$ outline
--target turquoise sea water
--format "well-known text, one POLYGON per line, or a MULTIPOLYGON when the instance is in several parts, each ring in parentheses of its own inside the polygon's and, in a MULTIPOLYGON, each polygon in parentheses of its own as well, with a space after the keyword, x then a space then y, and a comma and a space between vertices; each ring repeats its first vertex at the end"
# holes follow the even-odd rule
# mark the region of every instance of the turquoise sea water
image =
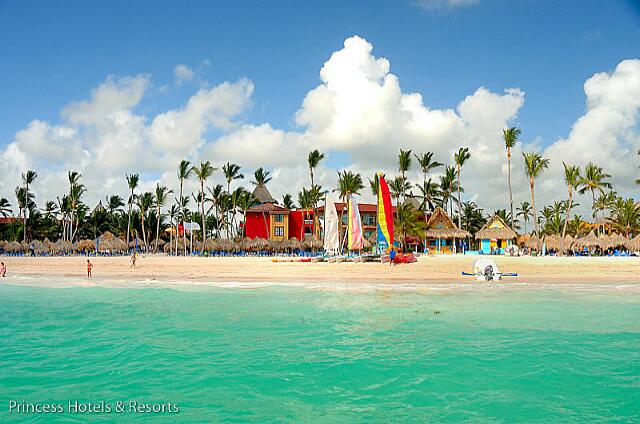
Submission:
POLYGON ((344 292, 273 286, 251 290, 219 288, 180 290, 172 288, 49 288, 2 285, 0 291, 0 421, 43 422, 199 422, 310 422, 315 423, 390 422, 613 422, 640 422, 640 301, 637 294, 534 289, 461 291, 452 293, 344 292), (106 402, 177 403, 179 413, 69 413, 69 402, 106 402), (66 412, 53 414, 9 414, 9 401, 62 404, 66 412))

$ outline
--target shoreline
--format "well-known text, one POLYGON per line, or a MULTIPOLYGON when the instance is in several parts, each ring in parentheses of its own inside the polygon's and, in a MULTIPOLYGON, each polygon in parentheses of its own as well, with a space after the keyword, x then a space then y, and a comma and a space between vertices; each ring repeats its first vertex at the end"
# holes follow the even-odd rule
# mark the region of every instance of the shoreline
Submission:
POLYGON ((271 257, 173 257, 153 255, 140 255, 136 269, 130 269, 129 257, 90 257, 94 267, 92 280, 86 278, 86 257, 1 257, 8 269, 7 278, 2 283, 17 285, 34 285, 50 287, 174 287, 207 287, 252 288, 277 285, 318 289, 357 290, 387 290, 420 291, 465 290, 472 287, 535 287, 563 289, 581 287, 585 289, 609 287, 640 293, 640 258, 598 257, 493 257, 503 272, 517 272, 519 277, 506 277, 501 282, 479 283, 471 277, 461 277, 461 271, 471 271, 472 263, 479 256, 422 256, 417 263, 392 266, 376 263, 274 263, 271 257))

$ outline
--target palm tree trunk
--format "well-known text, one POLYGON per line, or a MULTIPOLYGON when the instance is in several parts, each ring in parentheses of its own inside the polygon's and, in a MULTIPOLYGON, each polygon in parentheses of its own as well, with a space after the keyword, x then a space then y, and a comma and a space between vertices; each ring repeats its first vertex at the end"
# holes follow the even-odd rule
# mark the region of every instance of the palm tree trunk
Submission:
MULTIPOLYGON (((511 161, 510 163, 511 156, 511 152, 510 147, 507 148, 508 158, 508 177, 509 199, 510 203, 511 219, 511 227, 513 230, 514 224, 513 203, 512 193, 511 178, 511 161)), ((525 232, 526 234, 526 229, 525 232)))
POLYGON ((23 216, 23 241, 27 242, 26 241, 26 237, 27 219, 26 213, 28 208, 28 200, 29 188, 28 184, 26 184, 25 195, 25 206, 23 216))
POLYGON ((145 227, 145 215, 144 210, 141 210, 142 229, 143 235, 143 240, 145 247, 145 251, 148 251, 147 237, 145 227))
POLYGON ((155 253, 158 253, 158 241, 159 237, 160 219, 160 206, 158 203, 157 208, 157 216, 156 235, 155 244, 154 249, 155 253))
POLYGON ((133 195, 133 191, 132 189, 129 201, 128 216, 127 236, 126 241, 128 247, 128 245, 130 241, 130 237, 131 217, 132 205, 133 195))
POLYGON ((532 199, 532 204, 534 223, 534 229, 537 235, 538 231, 538 225, 536 215, 535 201, 534 188, 534 181, 531 177, 530 180, 530 187, 532 199))
MULTIPOLYGON (((170 255, 173 248, 173 233, 174 232, 170 231, 170 237, 169 250, 170 255)), ((173 226, 173 219, 170 219, 170 226, 173 226)))
POLYGON ((180 200, 182 216, 183 234, 183 255, 186 256, 186 239, 185 222, 184 205, 182 201, 183 193, 183 179, 181 179, 180 182, 180 200))
POLYGON ((458 226, 461 230, 462 227, 461 222, 461 208, 460 189, 460 166, 458 166, 458 173, 457 171, 458 176, 457 180, 458 198, 458 210, 459 214, 458 219, 458 226))
POLYGON ((563 227, 562 238, 562 252, 565 253, 566 251, 564 245, 564 241, 566 234, 568 223, 570 217, 570 213, 572 206, 572 200, 573 192, 572 187, 569 187, 569 201, 566 215, 565 220, 563 227))
POLYGON ((201 200, 202 222, 202 242, 201 255, 203 255, 204 251, 204 244, 206 240, 206 220, 204 204, 204 180, 201 180, 201 200))

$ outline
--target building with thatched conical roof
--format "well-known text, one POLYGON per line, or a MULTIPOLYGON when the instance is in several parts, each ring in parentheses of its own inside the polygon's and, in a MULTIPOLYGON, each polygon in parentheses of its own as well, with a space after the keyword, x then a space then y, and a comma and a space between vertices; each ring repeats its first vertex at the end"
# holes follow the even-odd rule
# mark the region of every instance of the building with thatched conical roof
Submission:
POLYGON ((487 222, 475 235, 475 240, 481 240, 480 250, 485 254, 489 254, 496 251, 503 255, 507 246, 510 246, 517 235, 515 231, 498 215, 494 215, 487 222))
POLYGON ((438 207, 433 213, 427 222, 426 226, 425 235, 427 247, 430 251, 438 253, 454 253, 455 240, 472 236, 469 232, 459 229, 442 208, 438 207))
POLYGON ((274 204, 278 203, 273 197, 267 188, 266 185, 261 183, 256 185, 252 194, 255 199, 261 204, 268 204, 266 203, 274 204))

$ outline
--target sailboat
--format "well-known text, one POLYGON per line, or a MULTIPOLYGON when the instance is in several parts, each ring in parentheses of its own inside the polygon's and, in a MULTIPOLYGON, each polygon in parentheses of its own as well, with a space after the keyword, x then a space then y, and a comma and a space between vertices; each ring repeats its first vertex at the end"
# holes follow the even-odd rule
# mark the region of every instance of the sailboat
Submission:
POLYGON ((385 179, 383 174, 379 172, 378 177, 379 185, 378 183, 377 210, 377 238, 378 252, 382 254, 387 252, 393 247, 394 237, 394 232, 393 211, 389 187, 385 179))
POLYGON ((324 233, 324 241, 323 246, 326 254, 335 257, 338 253, 340 249, 339 222, 338 214, 335 206, 335 202, 332 196, 327 195, 325 199, 324 233))

